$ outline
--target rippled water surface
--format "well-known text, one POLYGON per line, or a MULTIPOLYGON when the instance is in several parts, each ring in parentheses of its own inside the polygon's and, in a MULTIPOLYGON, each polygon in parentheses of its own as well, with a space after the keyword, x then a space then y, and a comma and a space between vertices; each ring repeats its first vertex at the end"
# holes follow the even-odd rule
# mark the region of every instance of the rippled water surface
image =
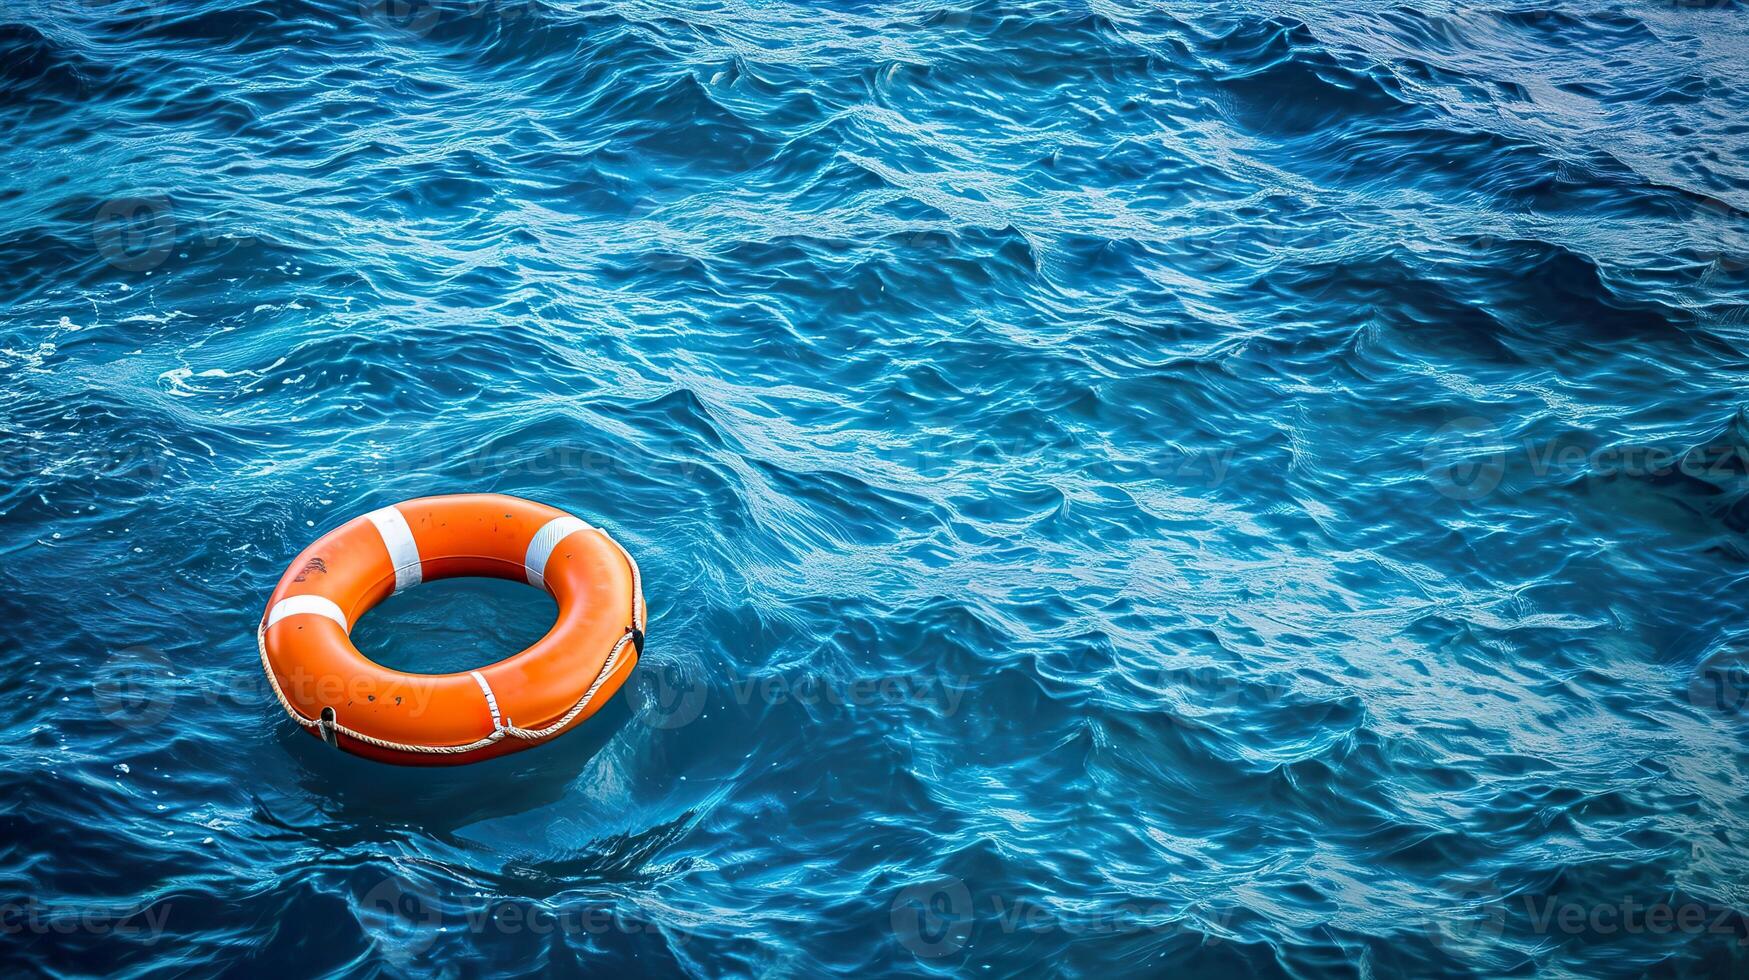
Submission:
MULTIPOLYGON (((294 0, 15 0, 0 10, 0 585, 0 956, 15 972, 778 975, 871 974, 1270 976, 1735 975, 1749 971, 1749 397, 1749 12, 1738 4, 1312 3, 391 3, 294 0), (648 654, 625 693, 581 731, 512 758, 445 771, 398 770, 336 753, 290 725, 264 688, 252 633, 275 581, 306 542, 357 514, 407 497, 472 489, 532 496, 603 524, 642 559, 652 615, 648 654)), ((395 598, 359 625, 359 645, 386 664, 442 671, 493 661, 542 633, 553 606, 530 589, 449 583, 395 598)))

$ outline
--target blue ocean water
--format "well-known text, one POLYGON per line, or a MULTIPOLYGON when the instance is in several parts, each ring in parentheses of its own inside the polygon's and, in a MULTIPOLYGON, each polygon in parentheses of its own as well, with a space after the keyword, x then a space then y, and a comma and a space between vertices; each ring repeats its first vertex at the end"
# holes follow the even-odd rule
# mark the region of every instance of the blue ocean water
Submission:
MULTIPOLYGON (((1725 976, 1749 974, 1749 221, 1749 12, 1736 2, 1128 3, 465 2, 304 0, 16 0, 0 9, 0 460, 0 957, 11 974, 701 975, 1725 976), (648 651, 631 686, 584 730, 505 760, 440 772, 391 768, 336 753, 287 722, 264 686, 252 634, 274 583, 304 544, 357 514, 410 496, 467 490, 518 493, 605 525, 642 561, 652 614, 648 651)), ((359 647, 386 665, 438 672, 493 661, 541 635, 554 611, 544 595, 501 583, 444 582, 396 596, 358 626, 359 647)))

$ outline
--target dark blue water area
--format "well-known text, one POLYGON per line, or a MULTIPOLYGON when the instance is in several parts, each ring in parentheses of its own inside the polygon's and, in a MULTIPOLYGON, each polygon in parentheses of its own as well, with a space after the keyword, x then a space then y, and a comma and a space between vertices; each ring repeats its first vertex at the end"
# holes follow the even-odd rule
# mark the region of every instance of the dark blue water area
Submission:
MULTIPOLYGON (((0 9, 0 880, 0 967, 9 975, 391 975, 1431 977, 1749 976, 1749 10, 1734 2, 1188 3, 392 2, 327 0, 19 0, 0 9), (513 492, 605 526, 641 560, 651 612, 646 657, 609 709, 555 742, 472 767, 405 769, 340 754, 288 721, 264 683, 254 632, 275 582, 305 544, 359 514, 415 495, 513 492)), ((354 635, 364 654, 404 671, 461 670, 507 657, 548 628, 553 602, 528 587, 467 581, 423 585, 367 614, 354 635)))

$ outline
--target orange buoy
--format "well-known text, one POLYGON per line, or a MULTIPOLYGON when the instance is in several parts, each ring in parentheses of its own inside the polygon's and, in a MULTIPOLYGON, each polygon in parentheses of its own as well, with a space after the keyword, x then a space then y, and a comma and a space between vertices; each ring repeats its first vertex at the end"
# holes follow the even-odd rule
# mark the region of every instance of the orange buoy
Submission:
POLYGON ((263 666, 276 698, 295 722, 343 750, 378 760, 409 765, 455 765, 513 752, 555 737, 591 716, 622 686, 641 654, 646 613, 637 563, 608 533, 553 507, 503 494, 464 494, 419 498, 370 512, 324 535, 299 555, 278 583, 257 632, 263 666), (510 658, 474 670, 426 676, 387 669, 365 658, 350 641, 349 632, 360 616, 388 596, 425 581, 462 576, 506 577, 546 589, 558 601, 558 620, 538 642, 510 658))

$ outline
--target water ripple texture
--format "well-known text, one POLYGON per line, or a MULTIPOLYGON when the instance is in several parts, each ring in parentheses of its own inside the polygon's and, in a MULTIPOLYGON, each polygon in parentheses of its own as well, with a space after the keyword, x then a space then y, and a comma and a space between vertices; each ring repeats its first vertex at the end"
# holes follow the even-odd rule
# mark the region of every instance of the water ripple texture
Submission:
MULTIPOLYGON (((1749 959, 1749 10, 1732 0, 1371 2, 586 0, 11 0, 0 7, 0 450, 1 956, 8 974, 915 976, 1745 976, 1749 959), (298 549, 348 518, 413 495, 515 492, 599 521, 642 558, 652 613, 648 655, 615 707, 550 746, 456 771, 399 770, 335 753, 286 722, 263 684, 252 635, 266 595, 298 549)), ((434 672, 491 662, 539 636, 554 613, 531 589, 460 582, 424 586, 369 614, 357 641, 381 663, 434 672)))

